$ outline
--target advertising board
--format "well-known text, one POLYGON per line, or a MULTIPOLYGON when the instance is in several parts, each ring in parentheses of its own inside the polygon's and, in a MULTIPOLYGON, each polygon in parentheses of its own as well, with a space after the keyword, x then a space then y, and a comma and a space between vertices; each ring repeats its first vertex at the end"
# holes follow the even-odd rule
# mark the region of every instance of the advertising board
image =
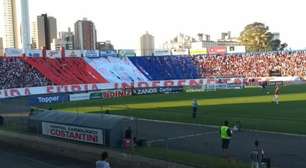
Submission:
POLYGON ((118 89, 145 88, 154 87, 152 88, 159 87, 190 86, 196 86, 203 85, 203 83, 207 80, 205 79, 188 79, 184 80, 176 80, 146 81, 142 81, 130 83, 127 82, 109 83, 83 84, 63 85, 57 85, 37 87, 14 88, 8 89, 4 89, 0 90, 0 99, 3 98, 7 98, 23 96, 27 96, 45 94, 66 93, 83 92, 96 91, 101 90, 118 89))
POLYGON ((69 100, 69 96, 64 94, 59 94, 61 95, 44 95, 30 98, 29 100, 29 104, 31 105, 46 104, 60 103, 67 102, 69 100))
POLYGON ((166 56, 171 55, 171 52, 168 50, 161 49, 158 49, 154 50, 154 56, 166 56))
POLYGON ((90 128, 75 126, 66 125, 62 124, 58 124, 46 122, 42 122, 42 134, 45 135, 60 138, 72 140, 82 142, 97 144, 104 144, 104 135, 102 130, 98 129, 90 128))
POLYGON ((118 55, 121 57, 135 57, 136 55, 136 54, 135 50, 127 49, 121 49, 119 50, 118 51, 118 55))
POLYGON ((61 58, 61 54, 60 51, 54 50, 47 50, 46 52, 46 56, 50 58, 61 58))
POLYGON ((90 98, 90 93, 80 93, 78 94, 71 94, 70 93, 69 98, 70 101, 74 101, 89 100, 90 98))
POLYGON ((219 54, 223 55, 226 54, 227 50, 227 48, 225 47, 212 47, 208 49, 208 52, 210 55, 219 54))
POLYGON ((196 55, 204 55, 208 53, 207 50, 208 49, 201 49, 203 50, 197 49, 193 49, 191 50, 190 51, 190 55, 193 55, 191 56, 196 55))
POLYGON ((198 86, 194 87, 186 86, 185 88, 184 86, 184 91, 188 93, 193 92, 204 92, 205 90, 206 89, 201 86, 198 86))
POLYGON ((81 57, 82 55, 82 54, 81 50, 65 50, 65 56, 68 57, 81 57))
POLYGON ((189 50, 187 49, 183 49, 177 50, 173 49, 171 52, 171 55, 189 55, 189 50))
POLYGON ((158 93, 158 89, 156 88, 134 88, 133 90, 133 94, 136 95, 144 95, 153 94, 157 94, 158 93))
POLYGON ((85 52, 85 56, 88 58, 99 58, 100 57, 99 52, 100 51, 94 50, 86 50, 85 52))
POLYGON ((99 55, 100 57, 104 57, 113 56, 113 57, 117 56, 117 55, 116 51, 112 50, 107 50, 109 51, 99 51, 99 55))
POLYGON ((148 88, 134 88, 133 90, 133 94, 136 95, 145 95, 161 93, 161 94, 174 93, 181 92, 183 91, 183 87, 177 86, 173 86, 175 87, 164 87, 148 88))
POLYGON ((246 51, 245 46, 227 46, 227 53, 231 54, 236 53, 245 53, 246 51))
POLYGON ((8 57, 18 57, 22 55, 23 53, 24 52, 20 49, 12 48, 5 48, 5 55, 8 57))
POLYGON ((158 92, 161 93, 167 93, 165 94, 170 93, 174 93, 181 92, 185 89, 181 86, 177 86, 173 87, 162 87, 158 88, 158 92))
POLYGON ((112 90, 102 91, 102 99, 108 99, 112 98, 119 97, 131 96, 132 94, 132 93, 131 89, 115 89, 117 90, 112 90))
POLYGON ((42 51, 40 50, 27 50, 25 54, 27 55, 25 56, 32 57, 41 57, 42 55, 42 51))
POLYGON ((89 98, 91 99, 89 100, 96 99, 108 99, 116 97, 120 97, 131 96, 132 94, 132 93, 131 89, 116 89, 114 90, 106 90, 94 92, 91 92, 89 98))
POLYGON ((103 92, 94 92, 90 93, 90 100, 97 99, 102 99, 103 98, 102 93, 103 92))
MULTIPOLYGON (((9 98, 22 96, 26 96, 46 94, 66 93, 81 92, 91 92, 100 90, 113 89, 117 90, 120 89, 125 89, 125 90, 133 88, 147 88, 170 87, 184 87, 189 86, 193 88, 197 87, 201 87, 206 84, 211 82, 207 79, 185 79, 183 80, 171 80, 149 81, 142 81, 130 83, 126 82, 116 83, 107 83, 85 84, 62 85, 35 87, 16 88, 6 89, 0 90, 0 99, 5 98, 9 98)), ((294 82, 298 82, 303 80, 299 77, 293 76, 295 77, 260 77, 256 78, 256 81, 273 81, 294 82)), ((246 82, 249 78, 227 78, 226 80, 221 79, 222 83, 226 82, 227 84, 234 83, 242 86, 244 79, 246 82)), ((220 79, 218 78, 212 80, 219 80, 213 83, 220 83, 220 79)))

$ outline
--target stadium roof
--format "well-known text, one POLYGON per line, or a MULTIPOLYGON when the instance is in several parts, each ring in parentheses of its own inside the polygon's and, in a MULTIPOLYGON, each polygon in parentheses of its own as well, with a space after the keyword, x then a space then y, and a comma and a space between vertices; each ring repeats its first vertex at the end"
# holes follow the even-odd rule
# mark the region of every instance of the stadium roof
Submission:
POLYGON ((96 114, 76 113, 68 112, 52 111, 47 110, 40 112, 36 112, 31 116, 31 120, 38 120, 44 122, 49 122, 53 123, 70 125, 77 126, 93 128, 110 129, 111 129, 118 125, 122 122, 124 121, 131 120, 131 118, 127 117, 114 115, 104 114, 96 114))

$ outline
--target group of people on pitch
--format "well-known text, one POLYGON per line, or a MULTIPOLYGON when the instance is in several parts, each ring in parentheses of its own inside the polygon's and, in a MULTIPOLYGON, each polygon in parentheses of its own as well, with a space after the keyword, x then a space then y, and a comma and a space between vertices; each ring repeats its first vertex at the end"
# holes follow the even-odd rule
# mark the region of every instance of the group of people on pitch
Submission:
MULTIPOLYGON (((263 148, 258 140, 255 140, 253 150, 250 152, 251 168, 270 168, 270 162, 271 162, 269 158, 265 157, 265 154, 263 148)), ((233 132, 231 128, 229 126, 229 122, 224 120, 224 124, 220 127, 220 133, 222 144, 222 148, 225 159, 229 159, 229 155, 228 151, 233 132)), ((97 161, 96 162, 96 168, 110 168, 110 165, 108 161, 108 153, 104 151, 101 155, 101 159, 97 161)), ((127 136, 128 136, 132 133, 131 132, 130 128, 126 131, 127 136)))
MULTIPOLYGON (((270 168, 271 163, 270 158, 265 157, 264 152, 264 151, 258 140, 255 140, 254 145, 254 149, 250 152, 251 166, 253 168, 270 168)), ((238 121, 234 126, 232 130, 229 126, 229 122, 224 120, 224 124, 220 127, 220 133, 222 144, 222 148, 225 158, 229 158, 229 155, 228 150, 233 131, 240 131, 241 124, 238 121)), ((197 110, 199 105, 198 104, 197 99, 194 98, 192 101, 192 118, 196 119, 197 110)), ((277 104, 279 104, 280 86, 277 84, 275 88, 273 99, 272 101, 277 104)))
MULTIPOLYGON (((270 168, 271 166, 271 162, 269 157, 268 159, 265 155, 263 147, 261 146, 259 141, 257 140, 255 140, 253 150, 250 152, 251 168, 270 168)), ((227 159, 229 159, 229 155, 228 151, 233 132, 231 128, 229 127, 229 123, 228 121, 224 121, 224 123, 220 128, 220 133, 222 144, 222 148, 224 156, 227 159)))
MULTIPOLYGON (((251 168, 270 168, 270 159, 265 157, 264 152, 264 151, 258 140, 255 140, 254 144, 254 148, 250 153, 251 164, 251 168)), ((220 135, 222 143, 222 148, 225 158, 229 158, 229 154, 228 151, 233 132, 234 129, 234 131, 239 131, 240 129, 240 122, 236 123, 232 130, 229 126, 229 122, 224 120, 224 124, 220 127, 220 135)), ((123 143, 123 147, 127 149, 128 148, 133 145, 132 132, 131 127, 129 127, 125 132, 123 143)), ((101 159, 96 162, 96 168, 110 168, 110 165, 107 160, 108 156, 108 152, 103 152, 101 155, 101 159)), ((194 98, 192 101, 192 117, 195 118, 197 113, 198 105, 197 99, 194 98)), ((278 85, 276 85, 273 101, 277 104, 279 103, 279 99, 280 89, 278 85)))
MULTIPOLYGON (((132 134, 132 130, 131 127, 128 127, 125 131, 123 141, 123 148, 127 149, 130 148, 133 144, 132 134)), ((96 162, 96 168, 110 168, 110 165, 108 161, 108 154, 107 152, 103 152, 101 155, 101 158, 97 161, 96 162)))

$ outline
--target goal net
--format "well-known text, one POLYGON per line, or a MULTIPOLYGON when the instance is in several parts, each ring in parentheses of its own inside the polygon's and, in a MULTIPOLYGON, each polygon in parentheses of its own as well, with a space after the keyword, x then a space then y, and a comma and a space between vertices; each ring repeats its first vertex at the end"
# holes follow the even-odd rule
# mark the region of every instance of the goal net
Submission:
POLYGON ((217 81, 217 78, 215 77, 210 77, 209 79, 208 77, 206 83, 202 85, 203 92, 204 91, 208 91, 206 92, 212 91, 216 91, 217 89, 216 85, 217 81))

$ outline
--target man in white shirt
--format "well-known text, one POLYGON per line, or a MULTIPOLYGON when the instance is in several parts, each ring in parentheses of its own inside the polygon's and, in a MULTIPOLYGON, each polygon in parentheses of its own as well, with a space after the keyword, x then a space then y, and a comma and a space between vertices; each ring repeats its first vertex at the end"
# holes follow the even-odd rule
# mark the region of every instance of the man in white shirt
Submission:
POLYGON ((108 158, 108 153, 107 152, 103 152, 101 155, 101 160, 96 161, 96 168, 111 168, 110 165, 107 160, 108 158))

